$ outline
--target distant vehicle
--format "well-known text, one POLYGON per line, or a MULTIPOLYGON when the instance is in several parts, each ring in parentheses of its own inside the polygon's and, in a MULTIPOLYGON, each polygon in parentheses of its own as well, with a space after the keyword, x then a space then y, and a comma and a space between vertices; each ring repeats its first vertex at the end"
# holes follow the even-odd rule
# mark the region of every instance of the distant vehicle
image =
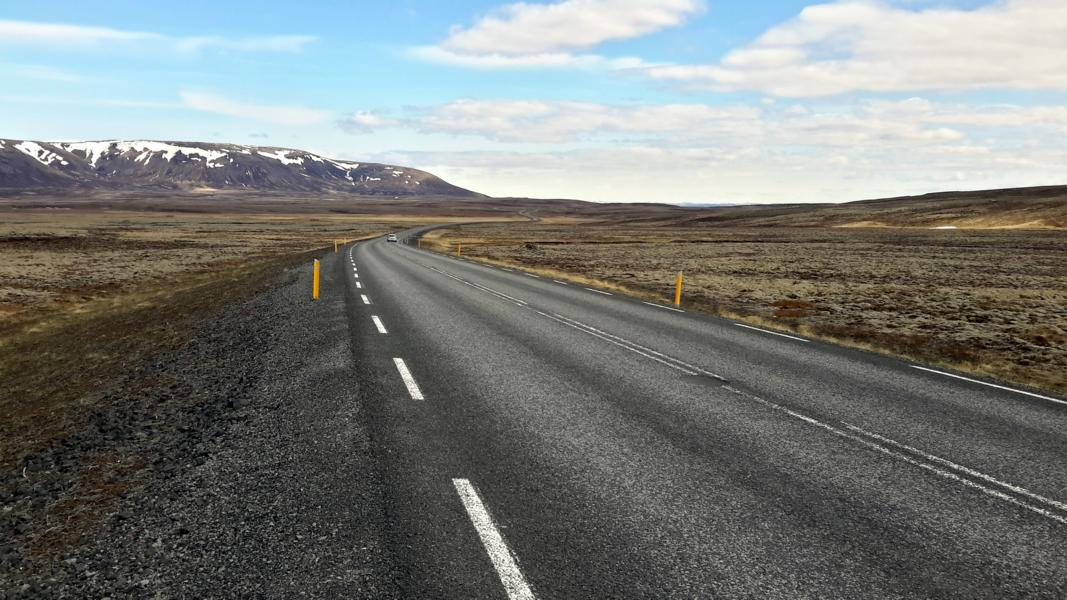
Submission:
POLYGON ((394 234, 389 234, 387 238, 387 242, 397 242, 398 240, 396 235, 394 234))

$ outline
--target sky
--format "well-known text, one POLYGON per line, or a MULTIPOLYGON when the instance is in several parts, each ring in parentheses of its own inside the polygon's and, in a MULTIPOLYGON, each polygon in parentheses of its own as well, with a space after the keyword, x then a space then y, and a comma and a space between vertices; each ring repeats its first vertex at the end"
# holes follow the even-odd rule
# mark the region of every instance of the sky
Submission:
POLYGON ((55 0, 48 2, 9 2, 0 7, 0 138, 54 141, 120 139, 221 142, 304 149, 338 159, 383 162, 428 170, 455 184, 492 195, 625 202, 710 203, 834 202, 939 191, 1067 184, 1067 3, 1063 0, 844 0, 827 2, 726 0, 358 1, 187 0, 177 3, 113 0, 98 2, 55 0))

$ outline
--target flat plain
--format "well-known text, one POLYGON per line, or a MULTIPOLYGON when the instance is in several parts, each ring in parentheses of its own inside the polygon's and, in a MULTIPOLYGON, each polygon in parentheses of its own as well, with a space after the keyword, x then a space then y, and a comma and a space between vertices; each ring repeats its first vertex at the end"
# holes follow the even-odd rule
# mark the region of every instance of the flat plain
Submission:
POLYGON ((961 229, 830 227, 725 227, 650 223, 546 222, 474 225, 431 232, 426 243, 448 253, 461 243, 463 255, 621 291, 662 302, 671 301, 676 272, 684 273, 683 306, 767 326, 911 358, 1061 393, 1067 392, 1067 234, 1059 229, 961 229))

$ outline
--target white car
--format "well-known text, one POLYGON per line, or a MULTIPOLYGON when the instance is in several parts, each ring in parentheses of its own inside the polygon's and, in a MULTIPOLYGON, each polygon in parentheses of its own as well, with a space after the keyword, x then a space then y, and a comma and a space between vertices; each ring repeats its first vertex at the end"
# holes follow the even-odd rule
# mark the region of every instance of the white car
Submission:
POLYGON ((397 242, 398 240, 396 235, 394 234, 389 234, 387 237, 387 242, 397 242))

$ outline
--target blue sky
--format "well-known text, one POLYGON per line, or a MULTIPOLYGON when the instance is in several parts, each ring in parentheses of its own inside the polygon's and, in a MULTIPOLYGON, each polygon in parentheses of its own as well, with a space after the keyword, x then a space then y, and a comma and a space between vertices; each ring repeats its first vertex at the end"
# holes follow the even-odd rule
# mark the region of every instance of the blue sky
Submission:
POLYGON ((7 3, 0 15, 0 137, 43 140, 150 139, 227 142, 300 148, 339 158, 388 162, 428 169, 460 185, 495 195, 579 198, 602 201, 715 202, 800 202, 837 201, 930 191, 1065 183, 1067 116, 1067 4, 1059 0, 836 1, 564 0, 537 2, 208 2, 194 0, 181 3, 112 2, 7 3))

